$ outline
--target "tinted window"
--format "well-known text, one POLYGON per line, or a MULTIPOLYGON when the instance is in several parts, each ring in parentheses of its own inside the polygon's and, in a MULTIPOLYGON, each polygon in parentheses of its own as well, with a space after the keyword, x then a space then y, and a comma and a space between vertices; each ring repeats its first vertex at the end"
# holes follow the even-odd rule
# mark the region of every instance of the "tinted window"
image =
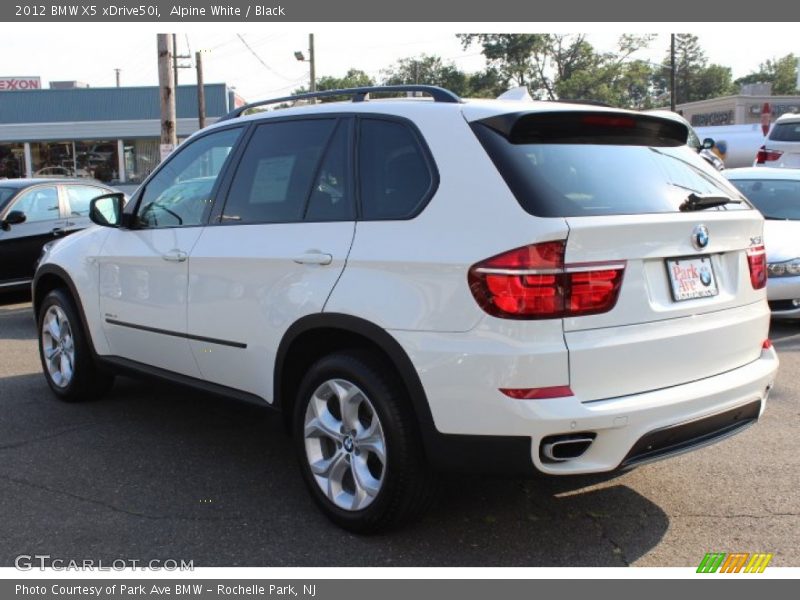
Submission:
POLYGON ((795 122, 791 123, 779 123, 775 125, 769 137, 770 140, 779 141, 800 142, 800 122, 795 122))
POLYGON ((348 174, 348 122, 340 122, 330 143, 319 169, 310 195, 305 217, 306 221, 332 221, 351 220, 355 219, 351 187, 348 174))
MULTIPOLYGON (((473 129, 522 207, 531 214, 543 217, 560 217, 678 212, 680 204, 692 193, 730 196, 741 200, 741 195, 720 176, 692 149, 685 145, 676 145, 667 137, 653 136, 651 145, 645 144, 649 135, 645 130, 630 139, 616 139, 606 133, 596 141, 584 130, 577 142, 561 143, 556 139, 548 139, 543 143, 527 143, 524 137, 517 143, 512 143, 503 134, 481 123, 475 123, 473 129)), ((739 204, 729 204, 719 210, 750 209, 749 204, 743 202, 739 204)))
POLYGON ((774 180, 768 179, 760 180, 754 179, 752 180, 735 180, 731 181, 755 206, 766 218, 775 219, 781 219, 800 220, 800 180, 774 180))
POLYGON ((58 195, 56 187, 40 187, 26 192, 16 200, 8 211, 22 211, 26 216, 26 223, 51 220, 55 220, 60 217, 58 195))
POLYGON ((363 119, 360 123, 359 150, 359 182, 363 216, 364 220, 400 219, 410 217, 426 198, 433 185, 433 178, 423 151, 414 133, 409 126, 398 122, 368 119, 363 119))
POLYGON ((205 215, 213 199, 211 195, 216 180, 241 132, 240 127, 209 134, 178 148, 176 152, 149 182, 140 201, 138 213, 140 227, 150 228, 201 225, 204 221, 205 215))
POLYGON ((0 188, 0 210, 4 206, 7 201, 18 191, 13 188, 0 188))
POLYGON ((228 196, 222 217, 223 222, 257 223, 297 222, 303 219, 306 203, 312 188, 320 159, 336 124, 335 119, 311 119, 303 121, 285 121, 260 125, 252 136, 243 155, 228 196))
POLYGON ((71 216, 88 216, 90 201, 94 198, 105 193, 106 190, 99 188, 90 186, 68 185, 64 186, 69 204, 69 208, 71 216))

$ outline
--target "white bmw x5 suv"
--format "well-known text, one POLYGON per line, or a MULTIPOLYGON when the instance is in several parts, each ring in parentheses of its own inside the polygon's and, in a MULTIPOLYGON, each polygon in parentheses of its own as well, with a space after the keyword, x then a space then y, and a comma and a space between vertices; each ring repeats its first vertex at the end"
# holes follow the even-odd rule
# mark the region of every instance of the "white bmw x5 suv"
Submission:
POLYGON ((756 421, 763 411, 779 362, 768 338, 769 312, 765 296, 766 266, 760 213, 686 144, 686 125, 655 116, 587 105, 515 101, 464 101, 446 90, 422 85, 323 92, 351 99, 244 115, 246 106, 188 139, 148 178, 126 205, 114 194, 94 199, 91 218, 99 225, 65 239, 44 252, 33 285, 43 370, 51 390, 63 400, 74 401, 105 394, 119 371, 163 378, 236 398, 253 399, 281 411, 292 434, 304 478, 320 509, 344 528, 365 532, 397 524, 422 512, 444 470, 564 475, 625 469, 717 441, 756 421), (430 97, 369 99, 381 93, 425 93, 430 97))

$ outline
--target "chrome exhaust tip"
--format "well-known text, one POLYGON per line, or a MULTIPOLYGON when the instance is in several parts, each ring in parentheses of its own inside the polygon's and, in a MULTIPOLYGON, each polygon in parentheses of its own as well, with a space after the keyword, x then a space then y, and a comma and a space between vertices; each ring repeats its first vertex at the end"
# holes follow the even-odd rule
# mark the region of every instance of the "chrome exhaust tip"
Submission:
POLYGON ((541 458, 545 462, 563 462, 577 458, 584 454, 594 441, 596 434, 592 432, 585 432, 583 433, 549 436, 542 441, 540 449, 541 458))

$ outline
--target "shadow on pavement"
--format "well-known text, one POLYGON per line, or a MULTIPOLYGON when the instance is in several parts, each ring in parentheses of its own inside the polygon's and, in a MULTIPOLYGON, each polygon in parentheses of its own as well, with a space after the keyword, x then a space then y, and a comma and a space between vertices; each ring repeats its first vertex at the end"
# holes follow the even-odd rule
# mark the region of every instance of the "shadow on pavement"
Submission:
POLYGON ((602 477, 519 481, 472 477, 447 477, 442 498, 422 521, 399 531, 372 537, 353 536, 331 525, 317 510, 303 485, 281 417, 265 408, 204 395, 170 386, 119 379, 109 399, 71 406, 53 399, 40 373, 0 379, 0 514, 4 515, 0 540, 0 565, 10 565, 18 554, 44 553, 65 558, 171 558, 191 560, 198 566, 624 566, 658 545, 668 527, 668 518, 659 507, 624 485, 624 478, 598 484, 602 477))

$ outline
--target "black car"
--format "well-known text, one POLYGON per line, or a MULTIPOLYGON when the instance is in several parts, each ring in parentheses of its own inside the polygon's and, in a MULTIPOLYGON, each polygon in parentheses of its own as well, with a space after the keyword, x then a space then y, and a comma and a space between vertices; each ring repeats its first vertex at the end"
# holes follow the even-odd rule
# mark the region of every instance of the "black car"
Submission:
POLYGON ((89 226, 89 203, 92 198, 115 190, 95 181, 50 178, 46 179, 0 179, 0 293, 27 289, 32 281, 36 263, 44 245, 48 242, 73 233, 89 226))

